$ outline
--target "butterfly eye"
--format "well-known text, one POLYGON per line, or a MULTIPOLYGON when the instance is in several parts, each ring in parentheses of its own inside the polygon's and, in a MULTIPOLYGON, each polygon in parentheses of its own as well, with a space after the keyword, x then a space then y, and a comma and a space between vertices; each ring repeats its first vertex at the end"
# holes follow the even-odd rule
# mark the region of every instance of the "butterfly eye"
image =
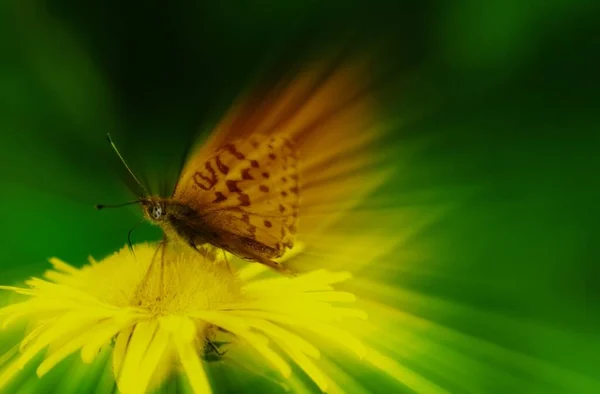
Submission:
POLYGON ((154 206, 152 210, 152 215, 154 219, 160 219, 162 215, 163 211, 161 206, 154 206))

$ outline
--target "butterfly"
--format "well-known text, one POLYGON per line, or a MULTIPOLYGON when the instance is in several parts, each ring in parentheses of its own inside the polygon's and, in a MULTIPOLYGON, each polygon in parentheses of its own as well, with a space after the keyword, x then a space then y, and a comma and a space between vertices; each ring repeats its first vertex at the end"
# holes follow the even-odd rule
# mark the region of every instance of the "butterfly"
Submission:
MULTIPOLYGON (((166 241, 180 241, 201 252, 201 248, 207 244, 220 248, 246 260, 261 263, 283 273, 291 272, 273 260, 281 256, 294 245, 294 237, 297 231, 299 196, 299 187, 296 152, 292 143, 286 138, 255 134, 247 137, 227 142, 206 158, 201 155, 193 155, 183 168, 172 195, 167 198, 149 195, 142 196, 134 203, 140 203, 145 218, 153 224, 160 226, 164 232, 166 241)), ((135 180, 142 186, 118 151, 109 134, 110 143, 135 180)))

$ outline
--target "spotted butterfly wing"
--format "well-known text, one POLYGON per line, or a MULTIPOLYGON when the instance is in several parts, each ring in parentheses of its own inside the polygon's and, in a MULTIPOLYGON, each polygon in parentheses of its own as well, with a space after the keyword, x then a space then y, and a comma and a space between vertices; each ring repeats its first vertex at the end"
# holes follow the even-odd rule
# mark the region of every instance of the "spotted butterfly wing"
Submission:
POLYGON ((223 248, 241 257, 256 260, 270 259, 280 257, 286 249, 292 247, 298 219, 299 189, 297 169, 297 160, 293 145, 286 139, 275 136, 254 135, 248 138, 227 143, 206 161, 197 158, 189 163, 184 170, 173 195, 173 199, 188 206, 197 212, 202 227, 210 229, 211 236, 204 234, 212 244, 223 248))

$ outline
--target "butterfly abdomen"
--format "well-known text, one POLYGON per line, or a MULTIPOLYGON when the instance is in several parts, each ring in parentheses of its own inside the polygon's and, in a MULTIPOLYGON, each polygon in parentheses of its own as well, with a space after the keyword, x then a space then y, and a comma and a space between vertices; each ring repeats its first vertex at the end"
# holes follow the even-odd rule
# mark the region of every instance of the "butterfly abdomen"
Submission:
POLYGON ((168 238, 175 239, 180 241, 194 248, 209 243, 217 243, 219 238, 219 233, 211 230, 208 226, 204 225, 200 216, 193 210, 181 204, 175 204, 178 206, 173 208, 168 217, 163 228, 168 238))

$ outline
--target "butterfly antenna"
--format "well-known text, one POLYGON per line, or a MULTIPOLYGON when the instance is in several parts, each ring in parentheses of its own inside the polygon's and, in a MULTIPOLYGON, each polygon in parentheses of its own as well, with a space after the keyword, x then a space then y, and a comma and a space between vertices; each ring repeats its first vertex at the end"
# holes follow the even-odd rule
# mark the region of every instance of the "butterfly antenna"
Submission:
POLYGON ((142 188, 146 195, 150 195, 146 189, 135 175, 122 156, 116 146, 111 137, 110 133, 107 133, 107 137, 108 141, 130 174, 139 186, 142 188))
POLYGON ((96 203, 95 208, 99 210, 107 208, 113 208, 136 204, 140 203, 145 200, 137 200, 135 201, 119 204, 110 205, 102 204, 97 204, 96 203))
POLYGON ((233 274, 233 270, 229 262, 227 256, 227 252, 226 254, 225 250, 221 249, 223 254, 225 263, 229 271, 229 272, 233 274))

